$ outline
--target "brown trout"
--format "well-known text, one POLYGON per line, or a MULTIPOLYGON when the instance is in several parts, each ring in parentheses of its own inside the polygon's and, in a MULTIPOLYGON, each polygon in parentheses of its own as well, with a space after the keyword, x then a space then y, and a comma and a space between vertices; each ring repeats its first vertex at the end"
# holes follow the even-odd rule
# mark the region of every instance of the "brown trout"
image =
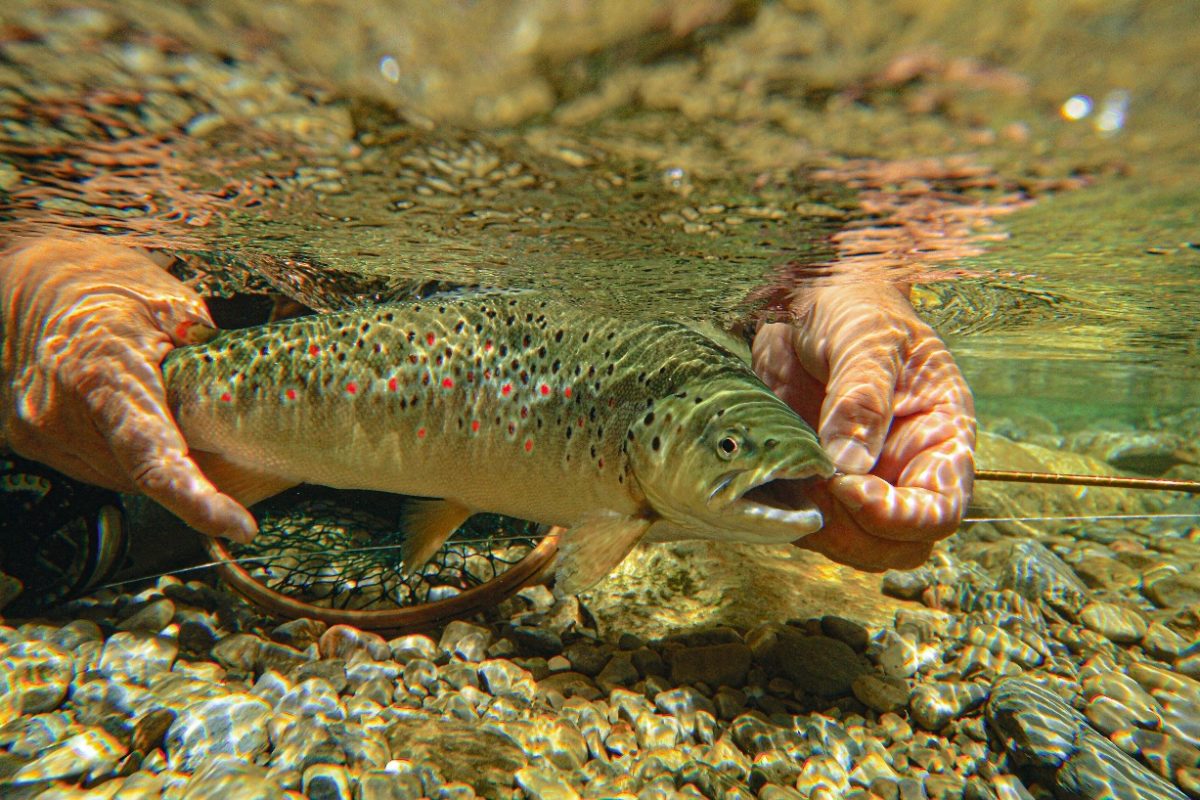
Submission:
POLYGON ((765 386, 739 356, 684 325, 666 321, 633 322, 604 317, 534 293, 496 292, 446 296, 303 318, 220 334, 206 343, 175 349, 163 364, 170 406, 198 462, 220 488, 248 505, 301 482, 351 489, 373 489, 433 499, 416 501, 408 517, 404 569, 418 569, 470 515, 491 512, 564 527, 555 584, 568 594, 580 591, 609 573, 639 540, 694 538, 763 543, 791 542, 822 527, 817 508, 777 500, 779 483, 829 477, 834 469, 811 428, 765 386))

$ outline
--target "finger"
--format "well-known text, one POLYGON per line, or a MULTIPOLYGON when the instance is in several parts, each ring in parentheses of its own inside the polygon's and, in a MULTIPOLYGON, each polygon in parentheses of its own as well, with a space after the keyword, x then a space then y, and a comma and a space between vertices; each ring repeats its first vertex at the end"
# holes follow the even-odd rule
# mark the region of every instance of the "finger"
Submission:
POLYGON ((804 368, 793 344, 794 326, 784 323, 772 323, 761 326, 752 344, 753 366, 755 371, 769 388, 803 418, 815 426, 820 420, 821 404, 825 396, 824 384, 815 378, 804 368))
POLYGON ((933 542, 900 541, 876 537, 851 527, 840 527, 821 530, 794 542, 795 546, 820 553, 834 561, 868 572, 880 572, 890 569, 913 569, 926 562, 932 550, 933 542))
POLYGON ((165 407, 165 395, 157 366, 139 360, 119 364, 120 372, 109 372, 108 380, 83 395, 95 425, 101 431, 118 463, 128 474, 138 489, 165 507, 195 529, 212 536, 224 536, 240 542, 250 541, 258 529, 251 514, 233 499, 219 492, 186 454, 186 443, 165 407))
POLYGON ((897 487, 874 475, 843 475, 829 480, 829 492, 846 508, 856 524, 871 536, 891 541, 914 542, 932 542, 950 535, 957 528, 963 513, 963 495, 957 492, 953 494, 913 487, 897 487))
POLYGON ((869 472, 876 463, 892 420, 894 392, 901 369, 901 351, 890 331, 876 331, 866 337, 846 337, 852 339, 833 350, 818 431, 822 443, 838 468, 845 473, 858 474, 869 472))

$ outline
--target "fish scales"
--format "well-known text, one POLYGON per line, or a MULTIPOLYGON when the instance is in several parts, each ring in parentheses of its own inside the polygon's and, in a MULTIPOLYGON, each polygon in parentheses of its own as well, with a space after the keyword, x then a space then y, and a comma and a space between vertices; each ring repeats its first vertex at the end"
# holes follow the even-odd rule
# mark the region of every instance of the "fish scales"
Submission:
MULTIPOLYGON (((602 512, 608 525, 627 520, 620 534, 637 540, 658 522, 662 539, 687 535, 722 539, 720 526, 689 510, 698 500, 709 507, 729 486, 730 460, 712 430, 733 409, 757 409, 760 418, 731 423, 744 457, 748 430, 760 422, 783 427, 810 473, 827 475, 832 469, 809 428, 763 386, 740 358, 699 333, 673 322, 617 320, 532 293, 479 293, 366 308, 226 332, 203 344, 175 349, 163 364, 170 406, 193 451, 213 452, 235 465, 291 483, 308 482, 343 488, 373 489, 446 500, 465 512, 487 511, 563 526, 587 527, 580 523, 602 512)), ((760 478, 771 471, 760 463, 780 438, 758 439, 760 478)), ((756 531, 742 531, 741 540, 756 540, 756 531)))

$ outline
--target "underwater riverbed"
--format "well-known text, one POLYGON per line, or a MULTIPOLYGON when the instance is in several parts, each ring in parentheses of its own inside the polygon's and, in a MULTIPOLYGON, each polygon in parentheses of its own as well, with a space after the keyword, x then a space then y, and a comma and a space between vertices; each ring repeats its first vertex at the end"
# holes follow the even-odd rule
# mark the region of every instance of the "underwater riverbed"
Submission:
MULTIPOLYGON (((1200 159, 1196 158, 1199 20, 1188 3, 998 3, 784 2, 483 2, 432 7, 408 2, 274 4, 14 0, 0 10, 0 222, 6 235, 91 231, 176 256, 178 272, 213 294, 279 293, 319 310, 441 287, 535 287, 617 315, 700 320, 743 333, 798 281, 912 281, 916 308, 946 337, 977 397, 980 467, 1200 479, 1200 159)), ((534 586, 467 621, 388 639, 343 625, 270 618, 203 574, 105 590, 45 617, 0 624, 0 794, 16 797, 266 796, 353 797, 893 798, 1200 797, 1200 501, 1177 493, 980 484, 967 524, 921 569, 869 576, 793 549, 682 543, 645 547, 595 590, 566 602, 534 586)))

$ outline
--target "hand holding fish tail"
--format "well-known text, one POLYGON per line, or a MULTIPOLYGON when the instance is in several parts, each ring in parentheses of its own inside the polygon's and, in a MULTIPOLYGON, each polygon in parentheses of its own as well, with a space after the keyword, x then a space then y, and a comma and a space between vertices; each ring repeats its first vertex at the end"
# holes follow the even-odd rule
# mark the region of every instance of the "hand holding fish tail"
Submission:
POLYGON ((935 332, 918 317, 900 289, 887 283, 813 287, 800 296, 797 323, 763 325, 754 342, 754 365, 765 382, 817 428, 821 441, 841 472, 813 497, 826 516, 823 529, 798 541, 798 545, 861 569, 911 568, 926 560, 934 542, 952 533, 961 521, 972 487, 975 426, 972 396, 949 352, 935 332))
POLYGON ((0 374, 0 443, 76 478, 117 490, 144 492, 202 532, 248 541, 257 529, 250 513, 229 497, 220 493, 188 456, 187 445, 166 406, 160 363, 173 346, 193 342, 213 324, 201 298, 138 251, 97 238, 41 239, 14 243, 0 253, 0 323, 3 331, 0 374))

